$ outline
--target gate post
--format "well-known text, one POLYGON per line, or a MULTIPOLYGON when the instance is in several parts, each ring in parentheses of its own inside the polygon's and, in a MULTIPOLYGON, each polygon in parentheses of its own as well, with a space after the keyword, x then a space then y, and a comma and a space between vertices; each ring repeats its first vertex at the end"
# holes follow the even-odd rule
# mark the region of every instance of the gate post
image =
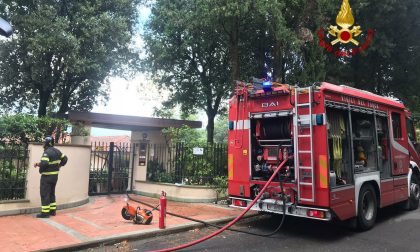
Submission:
POLYGON ((112 178, 113 164, 114 146, 114 142, 110 142, 109 151, 108 168, 108 194, 111 193, 112 189, 112 178))

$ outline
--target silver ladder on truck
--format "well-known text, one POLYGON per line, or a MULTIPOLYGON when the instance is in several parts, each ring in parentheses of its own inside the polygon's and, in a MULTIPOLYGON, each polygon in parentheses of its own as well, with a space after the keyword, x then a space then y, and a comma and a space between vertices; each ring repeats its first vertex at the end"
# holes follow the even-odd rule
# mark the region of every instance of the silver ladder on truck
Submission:
POLYGON ((313 90, 312 87, 306 87, 304 88, 295 88, 295 105, 293 118, 294 128, 294 155, 295 177, 296 182, 297 180, 298 196, 299 201, 315 202, 314 164, 313 147, 313 125, 312 110, 313 98, 312 94, 313 90), (299 140, 303 139, 309 139, 309 148, 303 149, 299 146, 299 140), (302 188, 300 187, 311 188, 310 196, 302 197, 302 188), (310 158, 310 162, 306 162, 306 166, 303 166, 301 160, 310 158), (310 180, 309 176, 305 176, 305 182, 301 173, 301 172, 307 174, 310 172, 310 180), (302 108, 309 108, 303 111, 302 108), (305 134, 301 133, 305 130, 305 134), (309 135, 307 129, 309 128, 309 135))

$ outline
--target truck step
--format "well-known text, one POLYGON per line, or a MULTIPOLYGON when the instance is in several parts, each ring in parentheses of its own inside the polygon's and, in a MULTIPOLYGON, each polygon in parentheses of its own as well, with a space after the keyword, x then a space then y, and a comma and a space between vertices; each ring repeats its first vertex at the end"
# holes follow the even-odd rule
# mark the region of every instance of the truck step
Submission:
POLYGON ((305 182, 301 182, 298 184, 303 185, 307 185, 312 186, 313 184, 314 183, 305 182))
POLYGON ((312 104, 308 103, 301 103, 296 105, 299 107, 309 106, 312 104))
POLYGON ((302 201, 314 202, 314 199, 308 198, 301 198, 297 200, 302 201))
POLYGON ((311 170, 314 169, 310 166, 299 166, 299 169, 311 170))
POLYGON ((303 151, 297 151, 300 153, 305 154, 309 154, 313 152, 311 151, 307 150, 309 151, 305 151, 301 150, 303 151))

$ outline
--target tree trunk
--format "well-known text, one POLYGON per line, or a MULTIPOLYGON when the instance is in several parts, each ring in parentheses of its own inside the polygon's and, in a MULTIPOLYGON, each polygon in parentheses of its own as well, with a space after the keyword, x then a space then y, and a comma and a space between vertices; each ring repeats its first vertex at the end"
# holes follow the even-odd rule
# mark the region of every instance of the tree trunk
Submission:
POLYGON ((64 114, 69 111, 69 99, 71 94, 63 94, 62 97, 61 104, 60 102, 60 107, 58 111, 59 114, 64 114))
POLYGON ((273 80, 277 82, 284 83, 285 79, 284 78, 283 56, 283 49, 282 44, 278 41, 276 41, 273 50, 274 59, 273 60, 273 80))
POLYGON ((46 116, 47 112, 47 108, 48 104, 51 94, 51 92, 43 90, 39 90, 40 100, 39 99, 38 110, 38 117, 41 117, 46 116))
POLYGON ((207 132, 207 142, 209 143, 213 143, 214 141, 214 125, 215 113, 211 112, 207 112, 208 123, 206 128, 207 132))

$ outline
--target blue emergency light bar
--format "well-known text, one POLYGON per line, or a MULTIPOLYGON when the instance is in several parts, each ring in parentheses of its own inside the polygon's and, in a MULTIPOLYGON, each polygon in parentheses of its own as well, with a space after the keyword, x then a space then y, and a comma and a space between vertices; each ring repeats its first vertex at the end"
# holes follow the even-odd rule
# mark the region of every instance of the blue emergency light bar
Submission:
POLYGON ((13 30, 10 24, 4 20, 5 19, 0 18, 0 35, 2 36, 9 37, 12 33, 13 30))

